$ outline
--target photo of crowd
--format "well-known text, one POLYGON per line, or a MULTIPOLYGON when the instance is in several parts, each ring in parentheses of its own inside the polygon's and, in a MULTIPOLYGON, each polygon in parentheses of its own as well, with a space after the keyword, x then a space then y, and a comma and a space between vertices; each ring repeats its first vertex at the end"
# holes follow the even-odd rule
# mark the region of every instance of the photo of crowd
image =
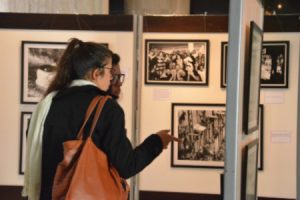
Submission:
POLYGON ((145 82, 151 84, 159 83, 160 84, 191 84, 208 85, 208 41, 204 40, 192 40, 186 41, 180 40, 173 41, 153 40, 146 40, 146 59, 145 82))

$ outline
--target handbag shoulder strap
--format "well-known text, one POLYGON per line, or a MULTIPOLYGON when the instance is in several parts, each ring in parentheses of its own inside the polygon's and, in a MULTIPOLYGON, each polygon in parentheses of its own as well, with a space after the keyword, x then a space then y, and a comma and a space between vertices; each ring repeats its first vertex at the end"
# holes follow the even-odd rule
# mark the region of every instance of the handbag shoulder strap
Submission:
POLYGON ((85 115, 84 121, 77 135, 77 139, 82 140, 84 129, 85 126, 92 113, 101 99, 104 97, 101 96, 98 96, 94 97, 89 106, 88 107, 88 108, 85 115))
POLYGON ((103 107, 107 100, 111 98, 110 96, 104 96, 99 103, 95 114, 93 120, 90 130, 89 137, 91 137, 93 133, 98 120, 102 111, 103 107))

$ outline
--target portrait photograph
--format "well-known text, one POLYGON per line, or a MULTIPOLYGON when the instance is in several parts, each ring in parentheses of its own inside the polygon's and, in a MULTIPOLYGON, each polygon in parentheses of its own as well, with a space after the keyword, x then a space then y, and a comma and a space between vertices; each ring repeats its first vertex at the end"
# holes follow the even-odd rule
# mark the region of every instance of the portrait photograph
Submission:
POLYGON ((21 112, 21 116, 20 133, 20 145, 19 168, 19 174, 24 174, 25 168, 26 150, 26 145, 28 133, 29 125, 32 114, 32 112, 21 112))
POLYGON ((34 104, 40 101, 49 85, 56 73, 57 65, 66 47, 66 43, 58 42, 46 42, 26 41, 22 41, 22 65, 21 97, 21 103, 28 104, 34 104))
MULTIPOLYGON (((262 50, 260 85, 261 88, 288 88, 289 64, 289 41, 263 41, 262 50)), ((227 55, 228 49, 228 42, 222 42, 221 45, 221 88, 225 88, 226 86, 227 55)))
MULTIPOLYGON (((225 144, 226 114, 225 110, 226 110, 225 104, 201 104, 179 103, 172 103, 172 135, 179 138, 182 142, 180 143, 172 142, 171 147, 171 167, 185 167, 220 168, 224 168, 225 154, 225 144)), ((259 128, 259 134, 260 143, 258 165, 259 170, 263 170, 263 105, 260 105, 259 114, 260 121, 259 128)))
POLYGON ((209 57, 209 40, 145 40, 145 84, 166 84, 189 85, 208 85, 208 79, 209 67, 208 63, 209 57))

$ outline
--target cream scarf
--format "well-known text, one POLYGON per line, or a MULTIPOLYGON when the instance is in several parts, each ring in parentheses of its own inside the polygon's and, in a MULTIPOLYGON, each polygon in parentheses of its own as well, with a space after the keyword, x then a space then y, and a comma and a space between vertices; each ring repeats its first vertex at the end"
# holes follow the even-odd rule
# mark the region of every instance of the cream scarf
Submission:
MULTIPOLYGON (((22 192, 23 198, 28 196, 28 200, 39 200, 40 196, 41 182, 41 171, 42 149, 42 142, 44 126, 44 123, 51 105, 53 97, 56 95, 57 91, 55 91, 48 94, 38 105, 31 118, 29 127, 27 143, 26 148, 26 154, 24 182, 24 186, 22 192)), ((95 84, 89 81, 79 79, 81 80, 76 80, 72 81, 70 87, 75 86, 92 85, 96 86, 95 84)))

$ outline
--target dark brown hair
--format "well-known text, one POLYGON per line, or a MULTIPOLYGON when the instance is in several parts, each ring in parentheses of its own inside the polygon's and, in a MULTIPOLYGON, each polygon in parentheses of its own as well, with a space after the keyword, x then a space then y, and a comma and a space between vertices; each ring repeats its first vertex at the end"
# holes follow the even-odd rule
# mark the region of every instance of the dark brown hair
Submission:
POLYGON ((73 80, 78 79, 83 79, 87 74, 87 73, 93 69, 99 68, 103 68, 107 63, 107 59, 112 57, 112 52, 107 48, 103 45, 97 43, 91 42, 84 42, 76 38, 70 39, 70 41, 59 62, 57 68, 57 72, 54 78, 50 84, 45 94, 45 96, 53 91, 58 91, 67 88, 73 80))
POLYGON ((112 55, 112 65, 116 65, 119 64, 120 60, 120 56, 118 54, 114 53, 112 55))

